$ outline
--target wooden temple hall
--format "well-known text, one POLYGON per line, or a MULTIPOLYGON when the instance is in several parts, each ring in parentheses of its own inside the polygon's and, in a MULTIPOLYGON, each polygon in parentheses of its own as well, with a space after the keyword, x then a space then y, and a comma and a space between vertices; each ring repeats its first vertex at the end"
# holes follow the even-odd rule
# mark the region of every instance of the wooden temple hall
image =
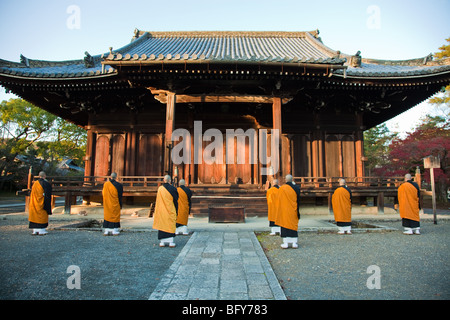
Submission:
MULTIPOLYGON (((111 172, 118 172, 128 204, 154 196, 163 175, 168 173, 178 179, 184 179, 195 193, 192 214, 206 214, 210 205, 244 206, 247 214, 266 215, 265 190, 274 175, 283 183, 285 174, 292 174, 302 190, 303 202, 325 206, 340 177, 345 177, 353 191, 355 201, 363 203, 367 197, 374 197, 382 212, 384 196, 394 196, 400 180, 366 177, 364 169, 363 132, 407 110, 430 97, 450 82, 450 59, 435 61, 431 55, 423 58, 399 61, 367 59, 359 52, 351 56, 329 48, 322 42, 318 31, 295 32, 148 32, 135 30, 131 42, 121 48, 105 48, 106 53, 90 55, 87 51, 79 60, 63 61, 42 61, 20 55, 20 62, 0 61, 0 85, 7 90, 46 110, 86 129, 88 138, 85 159, 85 177, 76 181, 53 176, 54 193, 65 196, 70 205, 70 196, 81 195, 93 199, 100 194, 102 183, 111 172), (215 152, 214 157, 223 161, 194 163, 194 152, 189 153, 192 161, 176 166, 170 159, 171 150, 182 140, 171 142, 172 131, 184 128, 194 137, 194 123, 201 121, 202 134, 209 129, 220 129, 225 151, 226 129, 254 129, 254 134, 239 140, 239 133, 234 139, 234 157, 242 153, 247 161, 226 163, 227 152, 215 152), (262 143, 260 137, 265 128, 269 138, 273 129, 279 129, 279 170, 272 175, 261 174, 269 165, 265 163, 248 161, 254 146, 262 143)), ((198 147, 204 152, 213 141, 200 141, 198 147)), ((190 143, 194 151, 194 138, 190 143)))

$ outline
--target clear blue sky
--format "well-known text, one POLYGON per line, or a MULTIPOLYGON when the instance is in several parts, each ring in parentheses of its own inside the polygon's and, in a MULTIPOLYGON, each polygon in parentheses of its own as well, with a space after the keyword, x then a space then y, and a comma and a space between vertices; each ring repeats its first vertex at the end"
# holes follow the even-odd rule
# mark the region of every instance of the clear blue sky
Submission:
MULTIPOLYGON (((83 0, 0 0, 0 59, 19 61, 20 54, 32 59, 55 60, 82 59, 86 50, 92 55, 107 52, 109 47, 119 48, 130 42, 135 28, 147 31, 243 30, 256 31, 305 31, 319 29, 323 42, 332 49, 352 54, 360 50, 363 57, 394 60, 423 57, 438 50, 450 36, 450 0, 409 1, 405 0, 312 1, 292 0, 229 0, 225 1, 185 0, 154 1, 134 0, 115 1, 83 0), (79 28, 69 28, 67 24, 74 12, 67 9, 72 5, 79 9, 79 28)), ((402 115, 415 120, 429 109, 425 103, 402 115)), ((12 97, 0 89, 0 101, 12 97)), ((400 126, 399 130, 408 130, 400 126)))

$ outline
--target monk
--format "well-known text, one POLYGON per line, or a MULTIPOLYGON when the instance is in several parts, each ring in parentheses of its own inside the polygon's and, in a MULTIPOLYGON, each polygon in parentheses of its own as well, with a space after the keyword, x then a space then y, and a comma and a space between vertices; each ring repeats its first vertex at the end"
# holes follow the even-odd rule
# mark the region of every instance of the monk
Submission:
POLYGON ((398 189, 398 196, 400 217, 402 218, 402 225, 404 228, 404 234, 409 235, 415 234, 420 235, 420 219, 419 215, 420 205, 420 189, 417 183, 413 182, 411 174, 405 174, 405 181, 398 189))
POLYGON ((109 180, 103 186, 102 194, 103 196, 104 218, 103 225, 104 231, 104 235, 107 236, 111 235, 115 236, 119 235, 120 221, 120 217, 122 205, 123 185, 116 181, 117 177, 117 173, 112 173, 109 180))
POLYGON ((278 194, 279 188, 278 181, 279 180, 275 179, 272 182, 272 187, 268 190, 266 195, 268 208, 268 213, 269 227, 271 228, 271 232, 270 235, 276 235, 277 233, 281 233, 281 228, 277 225, 275 223, 278 212, 278 194))
POLYGON ((292 248, 298 248, 298 224, 300 217, 299 211, 300 197, 300 187, 294 184, 292 175, 286 175, 285 179, 286 183, 278 189, 278 211, 276 224, 281 227, 281 235, 283 242, 280 248, 287 249, 291 243, 292 248))
POLYGON ((345 179, 339 179, 339 186, 334 192, 332 196, 332 206, 335 219, 336 223, 338 227, 338 234, 351 234, 351 223, 352 195, 351 190, 347 187, 345 179))
POLYGON ((178 193, 176 188, 170 184, 171 182, 171 177, 167 174, 164 178, 164 183, 158 188, 155 208, 153 225, 153 229, 158 230, 158 240, 160 240, 160 247, 164 247, 167 243, 171 247, 175 247, 176 245, 174 241, 178 208, 178 193))
POLYGON ((189 235, 187 227, 191 206, 191 202, 192 192, 187 186, 186 188, 186 183, 184 179, 179 181, 179 185, 181 185, 177 188, 178 196, 178 213, 176 223, 176 234, 189 235))
POLYGON ((48 223, 49 219, 48 216, 52 214, 51 207, 52 186, 46 179, 46 174, 43 170, 39 174, 39 179, 33 183, 30 195, 29 210, 29 228, 33 230, 32 235, 45 235, 48 233, 46 229, 48 227, 48 223))

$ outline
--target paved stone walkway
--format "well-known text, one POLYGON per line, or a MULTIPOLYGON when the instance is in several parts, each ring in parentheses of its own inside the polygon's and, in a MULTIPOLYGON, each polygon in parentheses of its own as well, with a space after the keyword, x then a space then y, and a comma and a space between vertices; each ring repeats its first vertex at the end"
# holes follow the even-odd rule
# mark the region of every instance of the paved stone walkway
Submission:
MULTIPOLYGON (((198 231, 193 233, 190 239, 171 266, 162 278, 154 291, 148 300, 205 300, 242 300, 255 299, 286 300, 284 293, 254 233, 250 231, 198 231)), ((160 250, 171 250, 166 247, 160 250)))

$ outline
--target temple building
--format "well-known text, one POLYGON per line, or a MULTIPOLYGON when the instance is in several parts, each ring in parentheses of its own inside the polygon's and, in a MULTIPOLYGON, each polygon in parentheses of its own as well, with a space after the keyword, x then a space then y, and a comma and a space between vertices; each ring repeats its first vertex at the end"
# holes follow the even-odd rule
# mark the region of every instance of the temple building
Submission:
MULTIPOLYGON (((321 40, 318 30, 306 32, 147 32, 135 30, 131 42, 121 48, 109 48, 105 53, 92 55, 87 52, 79 60, 63 61, 43 61, 21 56, 19 62, 0 60, 0 83, 5 89, 46 110, 86 129, 88 137, 85 161, 85 177, 104 177, 113 172, 136 181, 147 181, 168 173, 186 181, 196 192, 197 196, 214 194, 233 199, 248 196, 264 198, 264 187, 273 176, 280 177, 290 173, 301 186, 303 194, 314 199, 327 198, 338 177, 345 177, 357 187, 361 186, 361 196, 366 195, 362 183, 368 183, 364 173, 363 131, 382 123, 424 101, 450 83, 450 59, 434 60, 431 55, 423 58, 398 61, 367 59, 360 52, 350 55, 328 48, 321 40), (201 123, 202 134, 209 129, 218 129, 223 135, 222 142, 226 151, 226 129, 243 129, 235 132, 233 161, 228 161, 229 152, 215 152, 213 163, 195 161, 194 142, 198 143, 196 152, 204 152, 213 141, 184 141, 192 161, 174 166, 170 155, 177 142, 172 142, 172 133, 177 129, 185 129, 194 137, 194 123, 201 123), (280 132, 277 169, 273 174, 260 174, 271 168, 258 157, 256 161, 248 161, 266 140, 260 138, 265 131, 270 139, 273 128, 280 132), (246 161, 236 161, 239 153, 246 161)), ((125 187, 125 194, 130 197, 147 196, 156 189, 146 190, 135 183, 125 187)), ((86 196, 96 191, 85 184, 76 192, 86 196)), ((387 196, 390 185, 383 185, 376 192, 387 196)), ((267 154, 274 154, 268 142, 267 154)))

